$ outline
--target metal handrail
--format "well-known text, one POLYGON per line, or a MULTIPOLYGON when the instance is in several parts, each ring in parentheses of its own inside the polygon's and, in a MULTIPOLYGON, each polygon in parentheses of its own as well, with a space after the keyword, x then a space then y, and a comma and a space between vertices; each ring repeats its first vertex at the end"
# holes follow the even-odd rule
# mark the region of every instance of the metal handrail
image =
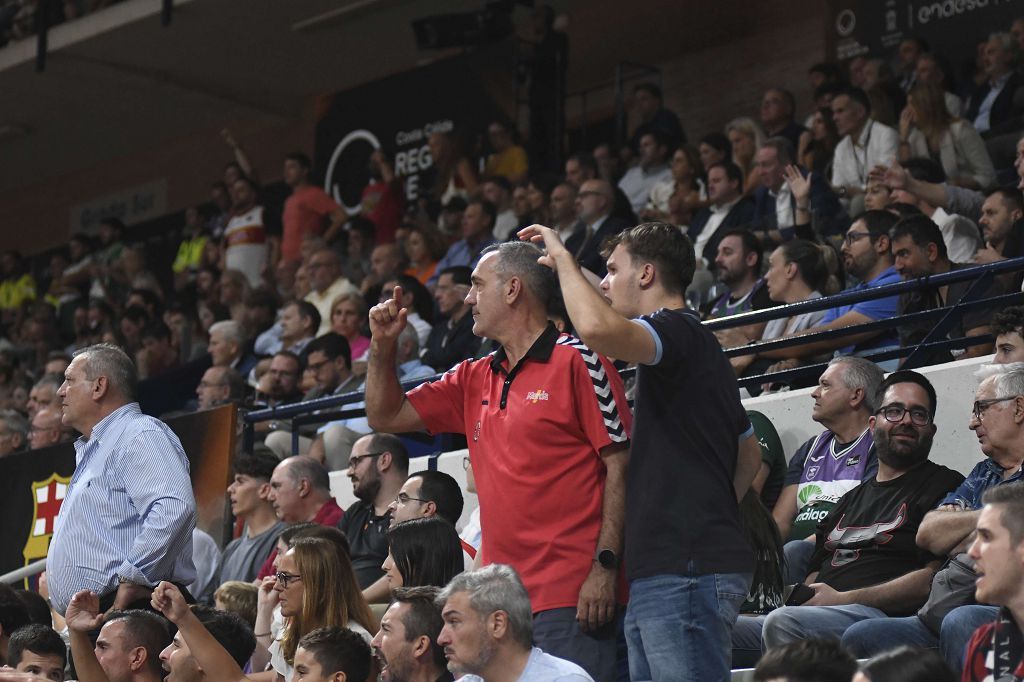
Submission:
POLYGON ((32 576, 36 575, 45 571, 47 559, 43 558, 31 563, 23 567, 14 570, 0 576, 0 584, 4 584, 11 585, 32 576))

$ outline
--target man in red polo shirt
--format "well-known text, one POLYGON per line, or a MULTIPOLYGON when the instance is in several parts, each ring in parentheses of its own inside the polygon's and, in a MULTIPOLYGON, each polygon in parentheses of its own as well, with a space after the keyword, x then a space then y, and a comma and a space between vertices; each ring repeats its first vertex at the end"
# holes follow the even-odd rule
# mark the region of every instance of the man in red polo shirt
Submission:
POLYGON ((614 679, 616 605, 625 602, 618 568, 622 542, 624 485, 631 417, 620 378, 612 365, 572 336, 560 334, 548 320, 547 302, 558 296, 552 272, 536 262, 541 251, 527 243, 505 243, 487 248, 472 275, 472 286, 465 302, 472 308, 474 334, 496 340, 502 347, 486 358, 464 361, 442 378, 403 394, 395 372, 396 339, 406 324, 406 312, 400 309, 401 291, 396 286, 393 298, 370 310, 372 341, 367 381, 367 417, 376 430, 402 432, 421 430, 466 433, 480 501, 483 535, 482 564, 511 564, 520 574, 529 593, 534 614, 534 639, 544 651, 580 664, 597 680, 614 679))

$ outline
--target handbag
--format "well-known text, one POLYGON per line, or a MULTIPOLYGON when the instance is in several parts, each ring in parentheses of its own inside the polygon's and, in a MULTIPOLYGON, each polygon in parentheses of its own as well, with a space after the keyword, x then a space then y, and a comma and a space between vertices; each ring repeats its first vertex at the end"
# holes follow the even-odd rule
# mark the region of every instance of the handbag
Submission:
POLYGON ((927 602, 917 611, 917 616, 929 630, 938 636, 943 618, 954 608, 975 603, 975 583, 977 576, 974 570, 974 560, 965 552, 961 552, 947 560, 945 564, 938 570, 933 578, 927 602))

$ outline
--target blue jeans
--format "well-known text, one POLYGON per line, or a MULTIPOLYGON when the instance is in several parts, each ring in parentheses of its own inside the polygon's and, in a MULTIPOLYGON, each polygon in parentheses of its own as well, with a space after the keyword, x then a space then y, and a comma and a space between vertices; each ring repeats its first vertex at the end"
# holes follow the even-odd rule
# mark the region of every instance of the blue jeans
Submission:
POLYGON ((732 633, 732 669, 744 669, 756 667, 762 653, 761 634, 766 615, 740 615, 736 620, 732 633))
POLYGON ((751 574, 662 575, 635 580, 630 584, 630 599, 626 614, 625 627, 629 658, 630 677, 633 682, 664 681, 683 682, 704 680, 718 682, 729 677, 731 650, 731 632, 740 607, 746 598, 751 580, 751 574))
POLYGON ((839 639, 850 626, 863 620, 888 617, 879 609, 857 604, 836 606, 785 606, 769 613, 765 619, 762 634, 762 647, 764 651, 793 642, 811 638, 832 637, 839 639))
POLYGON ((794 540, 785 543, 784 548, 785 569, 783 578, 786 585, 803 583, 808 574, 808 567, 816 546, 814 542, 809 542, 805 540, 794 540))
POLYGON ((995 621, 999 609, 995 606, 975 605, 967 605, 955 608, 943 618, 939 640, 941 653, 944 659, 956 670, 963 670, 967 644, 976 629, 982 625, 995 621))
POLYGON ((547 653, 573 662, 585 669, 596 682, 615 682, 616 676, 617 640, 618 625, 622 618, 620 611, 611 622, 592 632, 583 632, 576 619, 577 611, 576 607, 551 609, 535 614, 533 621, 534 644, 547 653))

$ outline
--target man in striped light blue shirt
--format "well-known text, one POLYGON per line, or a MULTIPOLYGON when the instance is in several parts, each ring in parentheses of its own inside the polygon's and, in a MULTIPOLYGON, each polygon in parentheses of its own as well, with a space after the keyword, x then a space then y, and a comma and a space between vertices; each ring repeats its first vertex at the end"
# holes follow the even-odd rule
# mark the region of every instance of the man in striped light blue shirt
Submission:
POLYGON ((52 605, 63 615, 73 595, 84 588, 100 595, 102 608, 126 608, 138 601, 148 602, 152 590, 162 579, 185 586, 197 577, 192 558, 192 532, 195 525, 195 502, 189 476, 189 464, 179 439, 163 422, 142 414, 135 399, 137 372, 130 358, 117 346, 102 343, 78 351, 65 373, 65 380, 58 392, 64 425, 78 430, 83 435, 74 443, 77 465, 57 519, 46 565, 52 605))

